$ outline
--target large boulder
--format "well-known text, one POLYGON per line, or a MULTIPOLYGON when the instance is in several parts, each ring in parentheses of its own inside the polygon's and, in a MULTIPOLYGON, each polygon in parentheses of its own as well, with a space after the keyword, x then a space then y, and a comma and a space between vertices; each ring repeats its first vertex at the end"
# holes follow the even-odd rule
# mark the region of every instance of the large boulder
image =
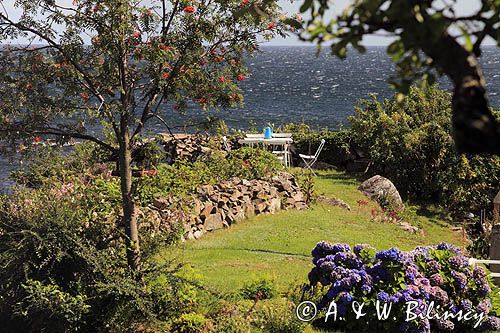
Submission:
POLYGON ((400 194, 392 182, 388 179, 379 175, 376 175, 363 182, 357 189, 373 200, 377 201, 382 207, 388 207, 392 209, 401 211, 404 207, 400 194))

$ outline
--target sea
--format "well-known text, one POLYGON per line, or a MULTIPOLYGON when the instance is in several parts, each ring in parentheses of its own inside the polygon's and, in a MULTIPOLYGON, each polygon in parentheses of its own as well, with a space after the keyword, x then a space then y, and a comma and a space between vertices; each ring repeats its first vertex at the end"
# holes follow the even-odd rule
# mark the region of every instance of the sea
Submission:
MULTIPOLYGON (((165 119, 171 129, 178 132, 199 130, 207 120, 216 118, 224 120, 228 127, 235 129, 261 129, 267 126, 277 127, 290 122, 304 122, 317 129, 327 128, 335 129, 348 127, 347 117, 353 114, 354 109, 361 99, 369 98, 372 93, 380 99, 387 98, 394 94, 388 83, 391 77, 395 75, 395 66, 385 52, 385 47, 368 47, 366 53, 360 54, 351 49, 346 60, 341 60, 332 56, 326 47, 318 54, 316 46, 263 46, 258 53, 246 59, 250 74, 240 85, 245 99, 244 106, 236 109, 202 112, 193 106, 184 114, 178 114, 169 103, 164 106, 165 119)), ((493 46, 486 46, 480 60, 486 78, 489 101, 493 108, 500 109, 500 48, 493 46)), ((9 179, 9 173, 20 166, 19 158, 11 156, 0 156, 0 189, 5 190, 13 184, 9 179)), ((161 123, 155 123, 151 128, 151 132, 166 132, 167 130, 161 123)), ((451 85, 447 78, 442 77, 439 81, 442 88, 451 89, 451 85)))

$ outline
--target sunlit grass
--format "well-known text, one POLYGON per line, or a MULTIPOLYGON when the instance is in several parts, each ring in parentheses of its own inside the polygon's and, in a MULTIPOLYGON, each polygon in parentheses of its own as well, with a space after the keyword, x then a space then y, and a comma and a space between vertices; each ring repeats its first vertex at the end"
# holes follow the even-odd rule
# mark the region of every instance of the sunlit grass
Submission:
POLYGON ((356 189, 360 181, 337 171, 320 172, 315 181, 316 191, 321 194, 342 199, 352 207, 351 211, 322 204, 313 205, 309 210, 303 211, 290 210, 271 215, 260 215, 244 221, 227 229, 207 234, 200 240, 186 242, 164 252, 163 256, 170 258, 173 256, 184 262, 194 266, 203 276, 203 282, 212 288, 224 292, 235 292, 247 282, 261 278, 273 279, 280 291, 287 291, 292 285, 306 281, 308 272, 311 268, 310 252, 318 241, 345 242, 353 245, 359 243, 368 243, 380 250, 396 246, 407 251, 418 245, 435 244, 444 241, 462 245, 461 235, 452 231, 449 225, 420 207, 414 206, 408 209, 423 212, 414 214, 411 222, 421 228, 422 234, 412 234, 404 231, 397 225, 386 223, 377 223, 370 220, 371 209, 379 207, 356 189), (359 206, 357 200, 369 201, 367 206, 359 206))

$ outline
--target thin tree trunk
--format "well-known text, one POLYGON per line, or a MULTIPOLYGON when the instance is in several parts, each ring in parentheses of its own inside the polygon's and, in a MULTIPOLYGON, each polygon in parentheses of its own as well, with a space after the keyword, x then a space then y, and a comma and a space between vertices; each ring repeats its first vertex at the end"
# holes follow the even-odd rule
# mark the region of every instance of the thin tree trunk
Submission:
POLYGON ((135 272, 137 273, 137 277, 140 278, 141 262, 137 219, 133 197, 131 155, 131 147, 130 147, 128 127, 125 127, 120 139, 119 160, 122 201, 123 215, 123 224, 125 228, 127 239, 126 243, 127 249, 127 258, 129 267, 135 272))

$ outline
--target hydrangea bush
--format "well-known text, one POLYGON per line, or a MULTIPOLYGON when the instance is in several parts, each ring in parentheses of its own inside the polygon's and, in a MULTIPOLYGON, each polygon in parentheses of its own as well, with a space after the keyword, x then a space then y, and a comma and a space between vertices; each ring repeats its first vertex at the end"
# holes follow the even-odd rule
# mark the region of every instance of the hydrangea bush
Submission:
POLYGON ((327 309, 333 300, 337 304, 338 318, 336 322, 327 321, 329 325, 355 331, 382 329, 387 331, 420 332, 461 330, 466 331, 470 330, 495 331, 500 330, 500 319, 490 313, 492 306, 490 296, 492 291, 484 268, 480 266, 471 266, 466 256, 455 246, 444 243, 433 246, 418 247, 412 251, 405 252, 395 248, 378 252, 367 244, 357 244, 352 250, 348 244, 332 244, 323 241, 318 243, 312 252, 314 267, 309 274, 310 287, 320 290, 322 297, 318 304, 320 309, 327 309), (447 311, 453 314, 464 313, 471 311, 484 314, 484 319, 477 329, 473 329, 476 320, 458 320, 458 318, 438 319, 419 318, 411 321, 406 321, 407 301, 417 301, 419 305, 413 313, 435 314, 447 311), (376 308, 377 301, 382 305, 392 306, 389 318, 385 320, 378 320, 376 308), (363 311, 367 315, 356 320, 356 313, 351 309, 354 301, 365 304, 363 311), (435 308, 430 309, 432 301, 435 308))

